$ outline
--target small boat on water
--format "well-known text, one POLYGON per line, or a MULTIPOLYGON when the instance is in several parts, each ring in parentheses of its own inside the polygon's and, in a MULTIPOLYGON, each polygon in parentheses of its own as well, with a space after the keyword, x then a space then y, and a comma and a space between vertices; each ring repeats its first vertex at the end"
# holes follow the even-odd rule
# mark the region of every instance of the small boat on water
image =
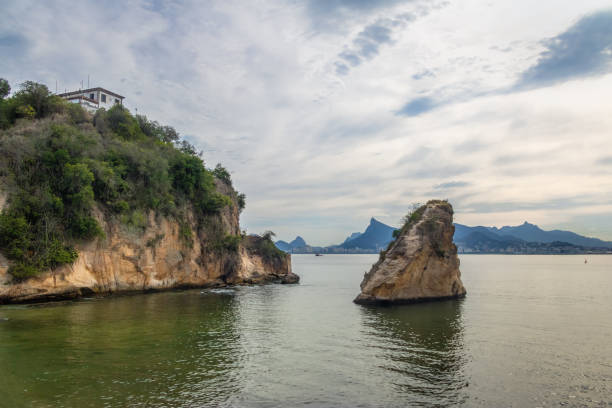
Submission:
POLYGON ((315 256, 324 256, 322 254, 318 253, 316 253, 315 256))

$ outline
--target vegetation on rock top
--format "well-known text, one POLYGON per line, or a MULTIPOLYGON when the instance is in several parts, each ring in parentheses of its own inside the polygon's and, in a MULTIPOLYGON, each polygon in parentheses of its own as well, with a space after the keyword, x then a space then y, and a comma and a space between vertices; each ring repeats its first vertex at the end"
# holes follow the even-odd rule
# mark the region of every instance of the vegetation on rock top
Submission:
MULTIPOLYGON (((421 220, 428 206, 436 205, 452 215, 453 210, 448 200, 433 200, 429 200, 425 205, 417 204, 413 204, 411 210, 403 217, 403 226, 393 232, 393 239, 387 246, 386 250, 380 252, 380 260, 384 259, 388 250, 394 245, 400 236, 406 233, 416 224, 421 220)), ((436 220, 430 218, 423 226, 421 232, 426 232, 434 235, 437 239, 437 225, 436 220)), ((435 239, 432 242, 435 252, 440 256, 444 256, 444 254, 439 248, 435 239)))
MULTIPOLYGON (((79 256, 73 244, 105 235, 94 213, 95 209, 137 231, 145 229, 149 210, 178 220, 180 225, 185 225, 186 208, 193 209, 201 225, 206 216, 218 213, 223 207, 237 204, 241 211, 245 204, 245 195, 234 192, 229 172, 220 165, 208 170, 201 156, 191 144, 181 139, 175 129, 149 120, 143 115, 133 115, 124 107, 117 105, 107 111, 101 108, 92 116, 76 104, 71 104, 51 93, 44 85, 29 81, 22 84, 20 90, 9 98, 10 87, 5 80, 0 79, 0 187, 8 197, 7 205, 0 215, 0 251, 12 262, 9 271, 18 281, 34 276, 50 268, 72 262, 79 256), (215 177, 229 186, 229 195, 222 194, 215 188, 215 177)), ((233 250, 240 240, 235 237, 226 237, 220 246, 233 250)), ((184 232, 186 240, 192 239, 190 230, 184 232)))
POLYGON ((275 233, 271 231, 267 231, 261 236, 249 236, 245 241, 245 247, 251 252, 255 253, 263 258, 267 263, 274 263, 282 260, 287 257, 287 253, 277 248, 273 240, 275 233))

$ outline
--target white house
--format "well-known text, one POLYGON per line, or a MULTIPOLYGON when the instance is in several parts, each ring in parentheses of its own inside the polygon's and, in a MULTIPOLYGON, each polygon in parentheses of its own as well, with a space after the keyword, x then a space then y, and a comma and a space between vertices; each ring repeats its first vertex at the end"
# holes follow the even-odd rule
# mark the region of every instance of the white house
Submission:
POLYGON ((57 95, 73 103, 79 103, 84 108, 90 112, 94 113, 98 109, 103 108, 108 109, 117 104, 122 104, 124 97, 120 95, 100 87, 96 87, 82 90, 64 93, 57 95))

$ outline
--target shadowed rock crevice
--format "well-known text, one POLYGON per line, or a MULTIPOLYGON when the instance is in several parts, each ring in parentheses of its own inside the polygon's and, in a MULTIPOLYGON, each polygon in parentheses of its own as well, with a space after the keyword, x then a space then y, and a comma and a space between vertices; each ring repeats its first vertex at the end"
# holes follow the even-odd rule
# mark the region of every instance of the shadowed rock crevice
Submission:
POLYGON ((432 200, 412 213, 394 241, 390 244, 388 250, 381 252, 380 259, 365 275, 361 285, 361 292, 354 301, 359 304, 389 304, 410 303, 463 297, 467 293, 460 279, 459 262, 456 247, 453 243, 454 226, 453 225, 453 207, 446 201, 432 200))

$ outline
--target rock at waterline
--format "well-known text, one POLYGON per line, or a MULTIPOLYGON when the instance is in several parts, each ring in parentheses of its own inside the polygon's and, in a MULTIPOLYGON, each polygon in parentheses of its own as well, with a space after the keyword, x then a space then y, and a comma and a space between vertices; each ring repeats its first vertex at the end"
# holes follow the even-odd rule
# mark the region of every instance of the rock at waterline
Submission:
POLYGON ((291 272, 289 272, 281 277, 281 283, 284 284, 295 284, 299 283, 300 277, 297 275, 291 272))
POLYGON ((400 231, 395 241, 391 243, 388 250, 382 253, 378 261, 365 276, 361 284, 361 292, 353 301, 359 304, 385 304, 408 303, 463 297, 467 293, 460 278, 459 263, 456 247, 453 242, 453 209, 449 202, 438 200, 432 200, 415 211, 400 231))

